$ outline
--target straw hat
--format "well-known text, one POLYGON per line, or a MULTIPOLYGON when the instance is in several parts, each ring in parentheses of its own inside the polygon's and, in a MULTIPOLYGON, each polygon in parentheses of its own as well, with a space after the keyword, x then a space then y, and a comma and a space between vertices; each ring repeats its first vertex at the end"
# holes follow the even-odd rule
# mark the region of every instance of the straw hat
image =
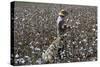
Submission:
POLYGON ((59 13, 60 16, 66 16, 64 15, 68 14, 63 8, 59 13))

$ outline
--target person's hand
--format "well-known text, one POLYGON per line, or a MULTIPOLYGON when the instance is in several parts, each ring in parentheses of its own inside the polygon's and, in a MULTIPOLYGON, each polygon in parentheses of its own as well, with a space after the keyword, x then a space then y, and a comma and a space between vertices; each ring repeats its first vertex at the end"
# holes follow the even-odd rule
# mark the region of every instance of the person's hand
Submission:
POLYGON ((67 27, 67 25, 65 24, 61 27, 64 29, 68 28, 67 27))
POLYGON ((71 29, 71 26, 66 26, 67 29, 71 29))

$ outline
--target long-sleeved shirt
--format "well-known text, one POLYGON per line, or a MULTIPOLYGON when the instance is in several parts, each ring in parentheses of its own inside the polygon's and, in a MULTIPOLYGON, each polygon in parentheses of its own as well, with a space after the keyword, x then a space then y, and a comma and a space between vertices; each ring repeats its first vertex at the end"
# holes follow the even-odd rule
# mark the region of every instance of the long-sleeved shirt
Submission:
POLYGON ((64 18, 60 16, 58 16, 56 23, 57 21, 57 36, 59 36, 62 32, 63 31, 62 26, 64 23, 64 18))
POLYGON ((57 21, 57 25, 62 21, 65 19, 60 16, 58 16, 57 21))

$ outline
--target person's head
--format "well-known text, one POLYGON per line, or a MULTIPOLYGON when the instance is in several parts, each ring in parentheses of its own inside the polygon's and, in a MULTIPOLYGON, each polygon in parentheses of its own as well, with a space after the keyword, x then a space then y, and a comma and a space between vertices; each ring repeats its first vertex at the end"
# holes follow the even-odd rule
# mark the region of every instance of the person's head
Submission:
POLYGON ((66 11, 62 9, 59 13, 59 16, 64 17, 68 15, 68 11, 67 13, 66 11))

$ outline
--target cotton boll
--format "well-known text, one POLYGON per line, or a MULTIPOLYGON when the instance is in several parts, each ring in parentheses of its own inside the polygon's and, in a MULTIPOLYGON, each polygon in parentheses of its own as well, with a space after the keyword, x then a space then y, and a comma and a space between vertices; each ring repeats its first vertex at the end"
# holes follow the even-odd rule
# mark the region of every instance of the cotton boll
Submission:
POLYGON ((76 24, 79 25, 81 23, 78 21, 76 21, 76 24))
POLYGON ((29 58, 29 56, 25 56, 25 58, 29 58))
POLYGON ((79 41, 79 45, 80 44, 83 42, 79 41))
POLYGON ((41 51, 39 50, 41 49, 36 47, 35 50, 37 51, 41 51))
POLYGON ((22 58, 21 59, 20 57, 19 62, 23 64, 25 63, 25 60, 22 58))
POLYGON ((34 47, 32 46, 29 47, 32 49, 34 49, 34 47))
POLYGON ((25 21, 25 18, 22 18, 22 22, 25 21))
POLYGON ((84 42, 87 42, 87 39, 83 39, 84 42))
POLYGON ((19 18, 16 16, 15 19, 16 20, 19 18))
POLYGON ((20 56, 17 54, 16 53, 15 58, 18 58, 20 56))
POLYGON ((72 61, 67 61, 69 63, 72 61))
POLYGON ((41 33, 37 33, 36 36, 39 36, 40 34, 41 33))
POLYGON ((35 41, 35 44, 39 44, 38 40, 36 43, 35 41))
POLYGON ((22 42, 18 42, 19 45, 22 45, 22 42))
POLYGON ((94 29, 93 27, 92 31, 96 31, 95 27, 94 29))

